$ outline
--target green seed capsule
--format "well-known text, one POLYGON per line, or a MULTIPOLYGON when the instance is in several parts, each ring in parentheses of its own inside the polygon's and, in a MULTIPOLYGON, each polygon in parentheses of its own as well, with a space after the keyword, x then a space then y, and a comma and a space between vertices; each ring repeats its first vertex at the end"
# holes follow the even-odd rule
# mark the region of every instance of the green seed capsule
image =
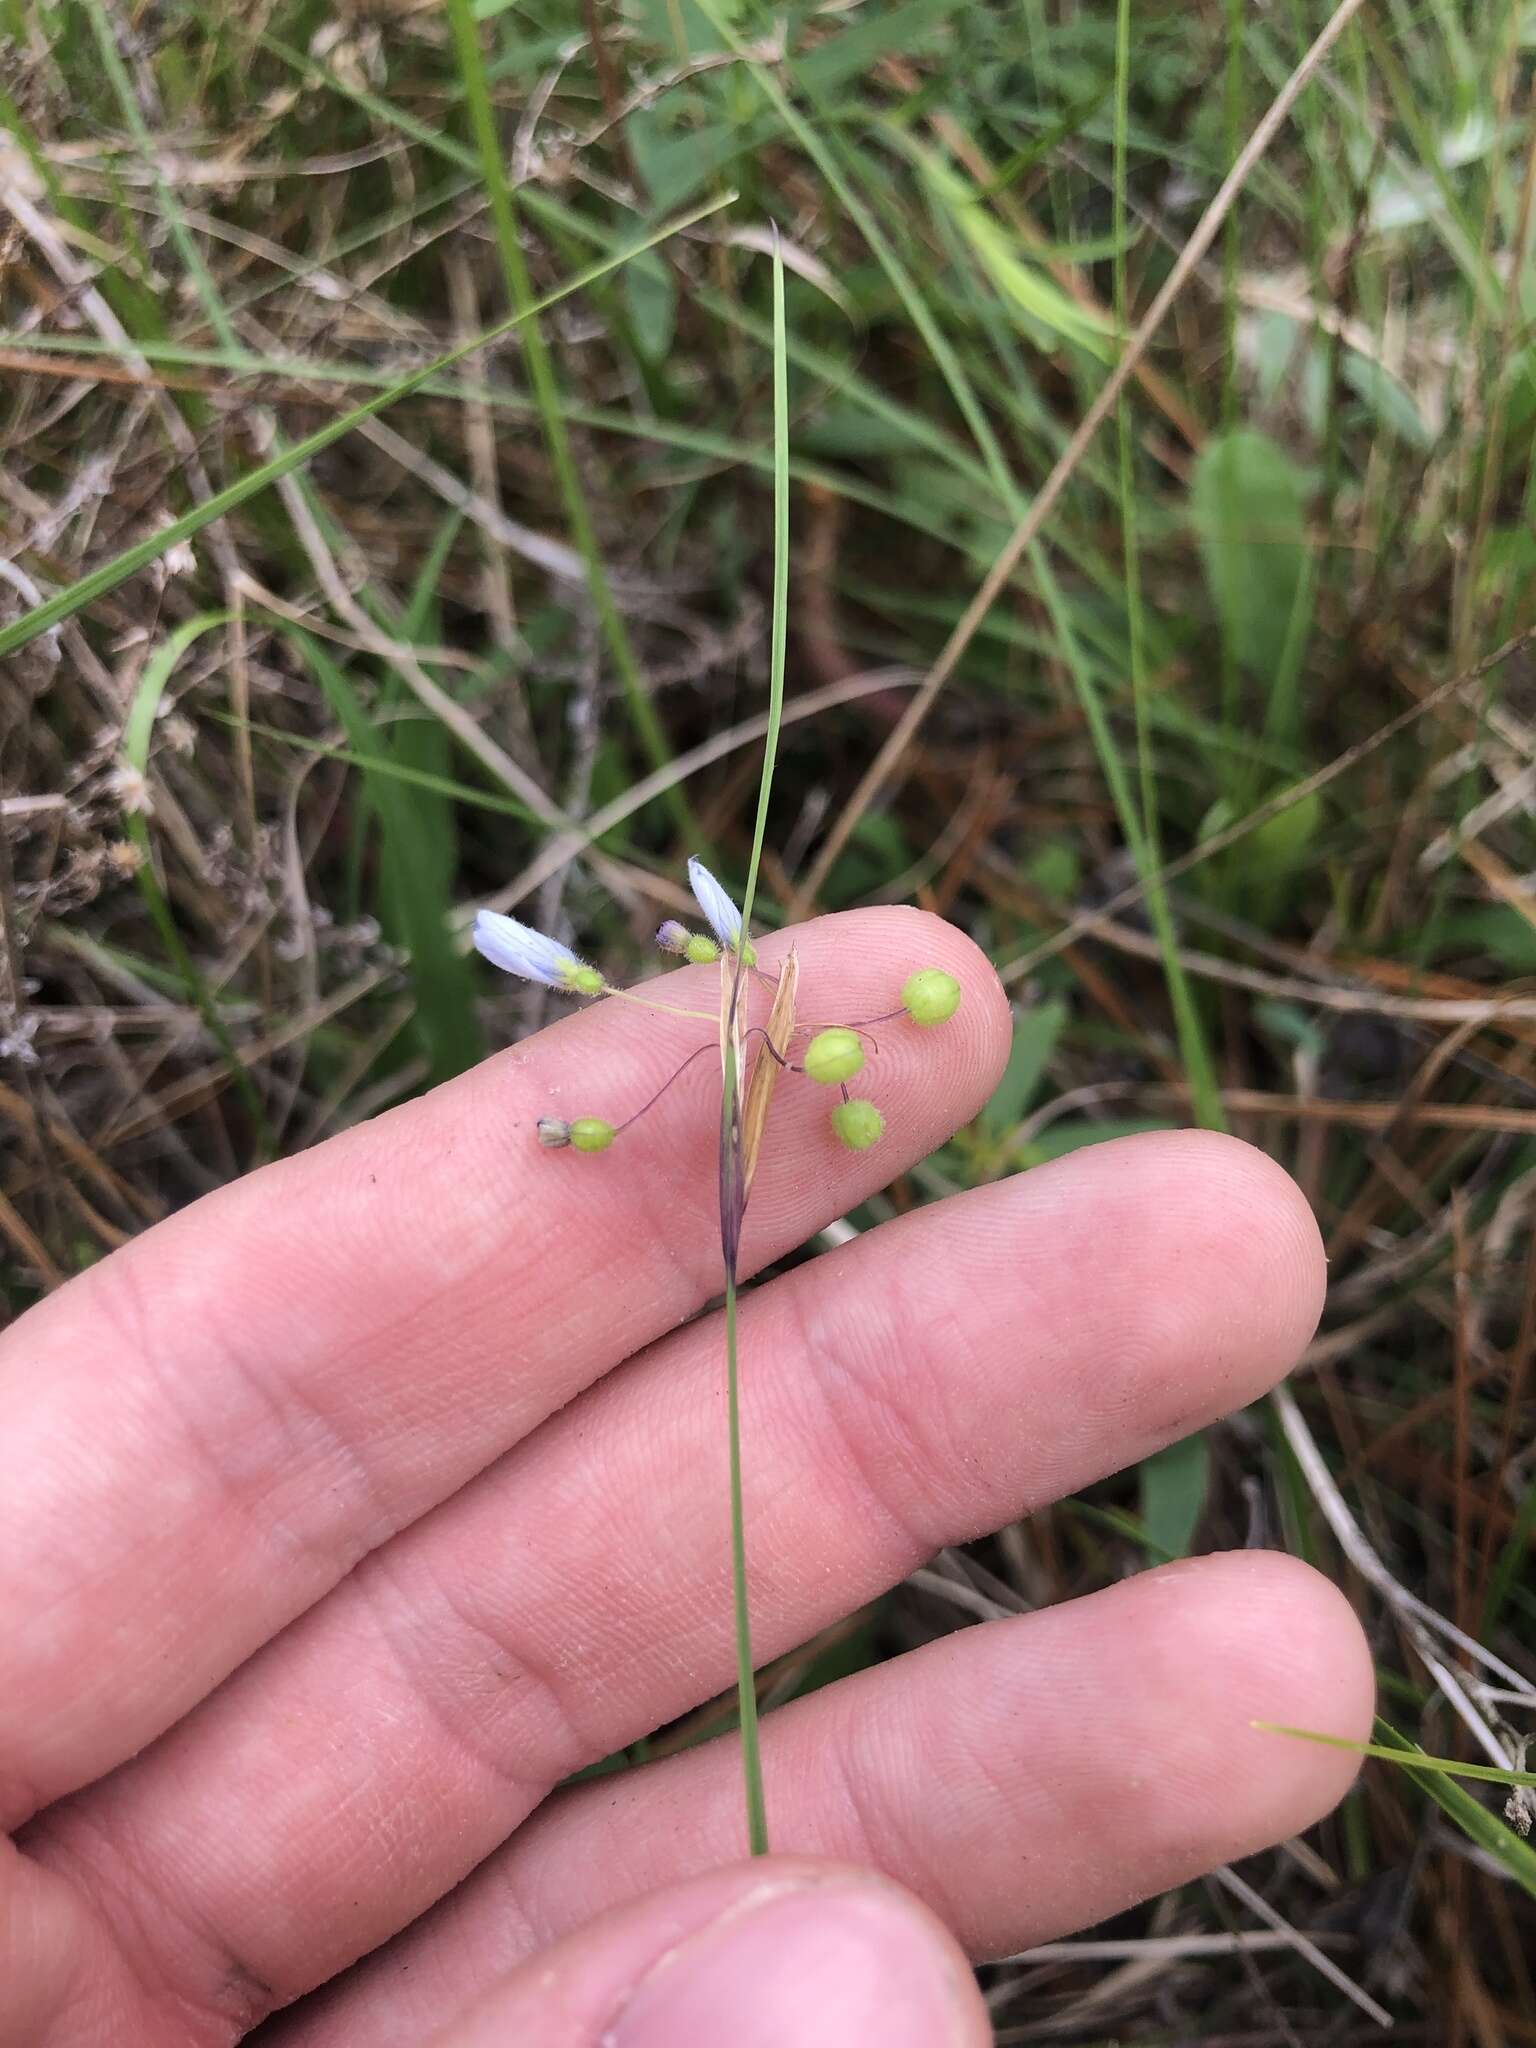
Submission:
POLYGON ((832 1027, 817 1033, 806 1048, 803 1063, 805 1073, 813 1080, 825 1084, 837 1084, 847 1081, 859 1072, 864 1064, 864 1049, 855 1031, 842 1027, 832 1027))
POLYGON ((844 1146, 851 1150, 862 1151, 870 1148, 881 1139, 885 1126, 883 1115, 873 1103, 867 1100, 855 1098, 838 1104, 832 1113, 832 1123, 835 1134, 844 1146))
POLYGON ((713 939, 701 934, 690 934, 683 949, 686 959, 695 964, 711 964, 719 958, 719 947, 713 939))
POLYGON ((573 1148, 583 1152, 598 1152, 606 1149, 614 1142, 615 1128, 605 1120, 594 1117, 582 1117, 571 1121, 569 1128, 569 1142, 573 1148))
POLYGON ((936 968, 926 968, 914 972, 904 984, 901 993, 903 1005, 915 1023, 926 1028, 945 1022, 956 1013, 961 1001, 961 986, 951 974, 936 968))
POLYGON ((566 974, 567 987, 581 994, 600 994, 605 986, 604 978, 600 971, 590 966, 575 965, 566 974))

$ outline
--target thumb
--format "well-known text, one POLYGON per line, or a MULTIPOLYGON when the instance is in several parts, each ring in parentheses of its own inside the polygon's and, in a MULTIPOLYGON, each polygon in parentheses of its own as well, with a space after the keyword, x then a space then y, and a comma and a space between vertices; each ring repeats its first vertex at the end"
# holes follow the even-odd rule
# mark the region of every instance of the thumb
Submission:
POLYGON ((433 2042, 435 2048, 503 2048, 512 2039, 531 2048, 781 2048, 846 2048, 879 2041, 881 2048, 981 2048, 992 2039, 985 2008, 959 1945, 924 1905, 895 1885, 873 1874, 799 1859, 773 1858, 707 1874, 610 1912, 537 1956, 497 1985, 433 2042))

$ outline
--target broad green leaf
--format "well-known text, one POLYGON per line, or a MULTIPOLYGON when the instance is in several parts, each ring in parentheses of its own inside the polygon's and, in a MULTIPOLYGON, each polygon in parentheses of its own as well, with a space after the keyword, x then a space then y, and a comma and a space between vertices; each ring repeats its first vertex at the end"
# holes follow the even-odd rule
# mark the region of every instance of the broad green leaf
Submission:
POLYGON ((444 798, 420 789, 414 793, 377 768, 403 756, 402 764, 425 774, 440 773, 447 755, 446 734, 435 721, 413 718, 399 722, 386 739, 373 724, 345 673, 318 640, 295 630, 294 637, 357 754, 362 757, 364 787, 381 832, 380 904, 388 937, 408 951, 414 999, 414 1021, 435 1082, 446 1079, 474 1064, 481 1053, 469 964, 456 944, 448 921, 451 881, 457 862, 447 835, 450 810, 444 798))
POLYGON ((1415 449, 1425 453, 1435 445, 1435 436, 1426 423, 1411 393, 1383 364, 1348 349, 1344 354, 1341 368, 1344 380, 1366 407, 1378 427, 1402 440, 1415 449))
POLYGON ((1138 1472, 1142 1526, 1149 1542, 1171 1557, 1187 1555, 1207 1499, 1210 1473, 1209 1445, 1205 1432, 1198 1432, 1141 1461, 1138 1472))
POLYGON ((1023 1162, 1032 1165, 1044 1164, 1090 1146, 1113 1141, 1123 1137, 1176 1128, 1168 1119, 1147 1118, 1143 1119, 1076 1120, 1050 1127, 1022 1154, 1023 1162))
POLYGON ((877 61, 895 51, 906 57, 913 54, 924 37, 957 10, 963 0, 909 0, 909 4, 895 7, 874 6, 866 10, 866 16, 796 59, 799 78, 810 88, 823 92, 865 75, 877 61))
MULTIPOLYGON (((1204 863, 1198 872, 1198 887, 1209 900, 1237 907, 1250 921, 1268 930, 1289 908, 1298 876, 1312 868, 1325 810, 1320 792, 1311 792, 1263 823, 1231 847, 1204 863)), ((1224 797, 1211 807, 1202 821, 1199 837, 1203 841, 1213 838, 1234 824, 1234 807, 1224 797)))
POLYGON ((983 1138, 995 1145, 1006 1139, 1019 1123, 1033 1099, 1068 1016, 1067 1004, 1053 998, 1015 1016, 1012 1045, 1007 1065, 996 1090, 981 1112, 980 1127, 983 1138))
POLYGON ((623 275, 622 284, 633 335, 638 347, 652 363, 662 361, 671 349, 676 323, 677 297, 671 273, 666 266, 653 256, 647 256, 630 265, 623 275))
POLYGON ((641 109, 631 115, 625 128, 637 169, 646 186, 652 205, 663 212, 682 204, 730 166, 747 139, 746 127, 725 119, 680 128, 665 109, 641 109))
POLYGON ((1304 476, 1283 450, 1261 432, 1241 429, 1211 438, 1196 463, 1191 496, 1191 510, 1210 586, 1226 639, 1240 662, 1261 682, 1272 676, 1291 634, 1293 615, 1306 587, 1305 514, 1308 492, 1304 476))

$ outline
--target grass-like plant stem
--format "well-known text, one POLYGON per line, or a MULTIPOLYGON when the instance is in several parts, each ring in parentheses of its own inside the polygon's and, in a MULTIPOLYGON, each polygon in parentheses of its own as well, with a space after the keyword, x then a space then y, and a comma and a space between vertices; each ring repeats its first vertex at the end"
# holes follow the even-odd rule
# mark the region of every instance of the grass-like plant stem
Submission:
MULTIPOLYGON (((1120 803, 1121 816, 1146 892, 1148 912, 1161 955, 1180 1054, 1197 1120, 1208 1129, 1226 1129, 1219 1088, 1196 1004, 1181 962, 1171 909, 1162 879, 1155 762, 1152 747, 1146 671, 1146 640, 1133 457, 1133 431, 1123 382, 1116 400, 1119 484, 1131 687, 1138 768, 1139 804, 1127 795, 1120 803)), ((1129 300, 1126 262, 1131 0, 1119 0, 1116 27, 1116 81, 1114 117, 1114 298, 1117 327, 1122 336, 1129 331, 1129 300)))
MULTIPOLYGON (((741 1160, 740 1076, 737 1070, 734 1031, 725 1032, 721 1133, 722 1232, 725 1270, 725 1321, 732 1574, 740 1733, 750 1854, 764 1855, 769 1847, 760 1752, 747 1570, 740 1428, 737 1278, 741 1160)), ((743 935, 748 934, 764 842, 783 711, 786 657, 789 564, 787 352, 783 261, 775 234, 773 261, 774 537, 769 710, 752 850, 743 897, 743 935)), ((729 1005, 733 1024, 744 981, 744 953, 737 953, 729 1005)))
MULTIPOLYGON (((504 166, 471 0, 447 0, 461 77, 511 309, 522 317, 521 344, 538 417, 571 539, 582 559, 594 611, 622 685, 631 722, 652 767, 667 767, 672 756, 603 564, 591 513, 574 457, 553 364, 538 318, 536 298, 521 243, 518 205, 504 166)), ((680 784, 673 784, 664 797, 684 842, 698 846, 702 837, 680 784)))

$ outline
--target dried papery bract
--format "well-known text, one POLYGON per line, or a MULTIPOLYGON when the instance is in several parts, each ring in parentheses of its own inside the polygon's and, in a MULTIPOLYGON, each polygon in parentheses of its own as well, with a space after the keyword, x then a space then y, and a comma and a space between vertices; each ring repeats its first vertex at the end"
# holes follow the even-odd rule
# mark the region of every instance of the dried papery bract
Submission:
POLYGON ((798 956, 792 946, 780 967, 778 981, 766 1028, 765 1042, 757 1056, 748 1086, 743 1116, 744 1196, 749 1196, 761 1150, 769 1107, 780 1072, 787 1063, 789 1044, 794 1033, 799 974, 798 956))

